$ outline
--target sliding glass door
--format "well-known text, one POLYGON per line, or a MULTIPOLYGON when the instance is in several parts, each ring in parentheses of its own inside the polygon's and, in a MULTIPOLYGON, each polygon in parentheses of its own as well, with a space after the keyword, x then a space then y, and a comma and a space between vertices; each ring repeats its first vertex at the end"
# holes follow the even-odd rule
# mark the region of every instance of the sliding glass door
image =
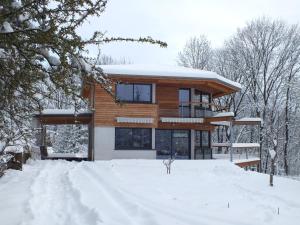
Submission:
POLYGON ((199 131, 195 131, 195 159, 211 159, 212 157, 212 153, 210 141, 211 137, 210 136, 210 132, 208 131, 201 131, 197 130, 199 131))
POLYGON ((188 130, 171 130, 157 129, 156 132, 155 143, 156 141, 157 158, 160 159, 165 159, 170 157, 178 159, 190 159, 190 131, 188 130))

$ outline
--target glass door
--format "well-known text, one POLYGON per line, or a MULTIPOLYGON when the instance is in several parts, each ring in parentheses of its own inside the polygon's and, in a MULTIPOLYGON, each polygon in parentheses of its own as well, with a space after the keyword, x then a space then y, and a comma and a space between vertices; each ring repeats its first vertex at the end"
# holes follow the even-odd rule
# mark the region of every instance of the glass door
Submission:
POLYGON ((190 131, 188 130, 172 130, 156 129, 156 135, 155 142, 157 154, 157 158, 160 159, 164 159, 172 157, 172 158, 181 159, 189 159, 190 157, 190 131))
POLYGON ((190 132, 187 130, 175 130, 173 131, 172 140, 172 154, 178 159, 189 159, 190 157, 190 132))

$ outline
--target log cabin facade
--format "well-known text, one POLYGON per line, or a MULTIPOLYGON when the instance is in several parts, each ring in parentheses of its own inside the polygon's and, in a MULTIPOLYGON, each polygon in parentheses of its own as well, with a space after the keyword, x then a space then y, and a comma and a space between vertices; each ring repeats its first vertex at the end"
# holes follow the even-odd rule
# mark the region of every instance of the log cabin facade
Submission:
POLYGON ((213 72, 192 69, 180 67, 169 67, 138 65, 106 65, 101 67, 113 82, 112 95, 107 92, 98 84, 94 82, 84 82, 81 94, 90 101, 90 108, 93 113, 92 119, 93 129, 93 146, 90 160, 131 159, 162 159, 172 157, 183 159, 212 159, 211 142, 211 133, 215 128, 214 121, 231 121, 234 117, 233 113, 228 112, 224 113, 226 109, 212 103, 214 98, 238 92, 241 88, 240 84, 227 79, 213 72))

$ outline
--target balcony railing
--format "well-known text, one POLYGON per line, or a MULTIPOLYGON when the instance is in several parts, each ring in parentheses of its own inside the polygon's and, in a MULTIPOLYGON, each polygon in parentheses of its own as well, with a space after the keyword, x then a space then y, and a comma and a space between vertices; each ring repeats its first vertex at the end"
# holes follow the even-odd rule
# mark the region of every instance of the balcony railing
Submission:
POLYGON ((173 105, 172 108, 169 103, 164 102, 165 108, 164 106, 160 106, 159 112, 159 116, 162 117, 169 117, 190 118, 201 118, 212 117, 218 113, 227 110, 227 108, 213 103, 201 102, 180 102, 180 103, 176 109, 173 105))

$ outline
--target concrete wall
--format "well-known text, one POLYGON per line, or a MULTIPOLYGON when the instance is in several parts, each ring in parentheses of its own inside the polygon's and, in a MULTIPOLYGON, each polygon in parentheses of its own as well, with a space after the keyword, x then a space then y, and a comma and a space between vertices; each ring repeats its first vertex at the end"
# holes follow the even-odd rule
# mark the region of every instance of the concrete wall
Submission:
POLYGON ((192 129, 190 133, 191 137, 190 140, 191 138, 191 146, 190 144, 191 148, 191 159, 195 159, 195 130, 192 129))
MULTIPOLYGON (((101 127, 97 126, 99 127, 95 127, 94 138, 94 159, 97 160, 123 159, 156 159, 156 151, 151 149, 147 150, 115 150, 115 127, 101 127)), ((155 146, 155 129, 152 129, 152 147, 154 150, 155 146)))

